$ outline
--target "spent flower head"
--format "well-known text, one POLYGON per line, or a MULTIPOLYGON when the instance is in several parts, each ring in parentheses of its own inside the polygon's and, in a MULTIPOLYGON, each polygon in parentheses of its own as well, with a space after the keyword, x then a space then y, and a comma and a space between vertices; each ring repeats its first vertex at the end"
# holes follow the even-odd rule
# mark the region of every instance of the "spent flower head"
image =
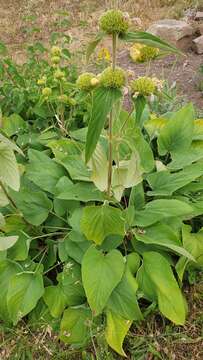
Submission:
POLYGON ((126 81, 126 76, 125 71, 121 68, 118 67, 114 69, 112 67, 108 67, 101 73, 99 78, 101 86, 109 88, 121 88, 125 85, 126 81))
POLYGON ((141 44, 134 44, 130 49, 130 53, 131 59, 135 62, 143 62, 148 61, 154 59, 158 56, 159 52, 159 49, 145 45, 141 44))
POLYGON ((108 34, 122 34, 127 32, 129 25, 129 23, 126 14, 119 10, 113 9, 111 9, 104 13, 100 18, 99 23, 100 29, 108 34))
POLYGON ((87 72, 82 74, 78 77, 78 78, 76 82, 77 87, 81 90, 86 91, 90 91, 97 85, 99 80, 96 77, 93 73, 89 73, 87 72))

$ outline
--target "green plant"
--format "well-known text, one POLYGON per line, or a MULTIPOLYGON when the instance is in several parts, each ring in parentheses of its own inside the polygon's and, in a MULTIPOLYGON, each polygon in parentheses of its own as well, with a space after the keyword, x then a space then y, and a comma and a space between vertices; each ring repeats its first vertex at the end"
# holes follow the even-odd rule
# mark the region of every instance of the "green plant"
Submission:
MULTIPOLYGON (((114 10, 100 22, 102 30, 112 36, 112 66, 99 75, 82 73, 76 83, 70 86, 77 91, 79 99, 85 97, 88 117, 82 127, 65 129, 62 116, 57 119, 60 130, 56 127, 46 129, 41 133, 36 133, 36 128, 16 114, 11 115, 4 123, 2 131, 24 149, 23 153, 5 137, 0 138, 2 143, 0 169, 1 188, 0 205, 0 318, 6 323, 16 324, 24 318, 33 328, 40 324, 49 324, 55 331, 59 331, 59 338, 71 347, 85 349, 90 343, 97 359, 96 342, 104 336, 109 346, 122 356, 126 356, 123 346, 123 341, 133 322, 141 322, 153 308, 158 308, 163 315, 177 325, 184 325, 187 313, 186 304, 181 290, 183 281, 188 271, 202 268, 203 250, 202 223, 200 216, 203 211, 203 181, 202 120, 196 120, 194 110, 190 103, 176 112, 171 112, 160 118, 150 114, 148 104, 150 95, 161 93, 160 82, 156 79, 143 78, 134 80, 131 85, 131 97, 133 109, 130 114, 122 108, 127 77, 123 70, 116 67, 117 41, 139 42, 175 52, 174 48, 152 35, 144 32, 129 32, 123 15, 114 10), (33 138, 24 145, 25 137, 19 136, 19 129, 26 129, 27 125, 33 138), (19 180, 17 162, 21 173, 21 184, 19 180), (13 149, 18 152, 15 160, 13 149)), ((47 103, 55 90, 46 79, 40 78, 47 103)), ((54 76, 56 82, 64 82, 64 87, 71 85, 64 80, 63 70, 56 65, 54 76)), ((88 58, 105 33, 101 32, 87 49, 88 58)), ((61 57, 61 49, 54 47, 51 56, 61 57)), ((63 96, 59 101, 68 101, 64 92, 56 96, 63 96)))

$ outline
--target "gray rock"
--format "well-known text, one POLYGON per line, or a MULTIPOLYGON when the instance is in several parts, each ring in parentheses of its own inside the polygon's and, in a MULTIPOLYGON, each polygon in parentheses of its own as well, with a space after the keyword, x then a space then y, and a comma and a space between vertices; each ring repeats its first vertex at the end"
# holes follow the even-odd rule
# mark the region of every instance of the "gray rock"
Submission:
POLYGON ((197 38, 193 40, 194 47, 196 52, 198 53, 196 54, 203 54, 203 35, 202 35, 197 38))
POLYGON ((200 21, 198 20, 203 20, 203 12, 202 11, 198 11, 200 12, 197 12, 195 16, 195 20, 200 21))
POLYGON ((171 19, 166 19, 158 21, 149 27, 147 31, 153 34, 154 35, 158 36, 163 39, 176 45, 177 46, 179 41, 186 37, 187 37, 191 38, 193 34, 193 29, 191 25, 184 21, 171 19))

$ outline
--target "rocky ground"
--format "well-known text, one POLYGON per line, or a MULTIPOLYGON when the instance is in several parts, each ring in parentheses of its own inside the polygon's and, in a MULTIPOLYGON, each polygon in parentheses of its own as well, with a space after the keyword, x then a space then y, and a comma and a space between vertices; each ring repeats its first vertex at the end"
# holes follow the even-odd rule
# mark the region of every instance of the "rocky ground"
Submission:
MULTIPOLYGON (((156 8, 157 4, 166 3, 168 1, 150 1, 146 0, 134 2, 129 1, 121 1, 122 8, 130 13, 132 20, 132 27, 138 29, 148 29, 154 33, 159 35, 174 43, 179 47, 184 50, 184 55, 178 58, 174 56, 170 56, 154 61, 146 68, 146 64, 136 64, 132 62, 129 56, 129 49, 125 46, 120 47, 119 63, 129 70, 133 70, 138 76, 146 73, 155 75, 162 78, 168 79, 171 84, 177 83, 178 89, 189 100, 193 101, 199 109, 203 109, 203 97, 202 92, 198 90, 200 81, 203 77, 198 70, 203 63, 203 17, 201 11, 203 8, 203 0, 198 9, 193 7, 179 14, 180 8, 181 0, 177 2, 169 1, 172 5, 168 7, 162 5, 160 8, 156 8), (178 17, 178 13, 185 23, 169 23, 163 19, 161 26, 159 23, 159 16, 161 19, 174 17, 178 17), (195 48, 193 40, 198 38, 198 43, 195 48), (147 13, 143 10, 147 8, 147 13)), ((105 6, 108 6, 111 1, 106 0, 102 5, 100 1, 94 0, 85 1, 43 0, 0 0, 0 40, 6 43, 13 57, 17 62, 22 63, 25 59, 25 49, 28 44, 34 41, 42 41, 45 45, 49 42, 50 34, 54 31, 64 31, 72 37, 71 49, 75 52, 80 52, 79 57, 83 56, 85 49, 85 45, 93 35, 97 28, 97 21, 105 6)), ((110 48, 108 41, 101 46, 110 48)))

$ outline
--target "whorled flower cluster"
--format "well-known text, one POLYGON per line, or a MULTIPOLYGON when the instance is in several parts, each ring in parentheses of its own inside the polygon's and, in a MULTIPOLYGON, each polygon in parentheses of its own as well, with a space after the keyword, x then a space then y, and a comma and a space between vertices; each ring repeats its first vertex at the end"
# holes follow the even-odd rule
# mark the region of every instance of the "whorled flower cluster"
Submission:
POLYGON ((125 85, 126 81, 126 76, 125 72, 122 68, 116 67, 114 70, 112 67, 108 67, 101 73, 99 77, 100 85, 106 88, 121 88, 125 85))
POLYGON ((87 72, 82 74, 77 78, 76 84, 77 88, 83 91, 91 91, 99 82, 95 75, 93 73, 89 73, 87 72))
POLYGON ((108 34, 123 34, 127 32, 129 25, 129 24, 128 20, 125 14, 121 11, 112 9, 104 13, 100 18, 99 23, 100 29, 108 34))
POLYGON ((133 95, 136 96, 140 95, 145 96, 156 95, 162 89, 163 85, 163 81, 160 80, 154 77, 153 78, 145 76, 144 77, 140 77, 135 80, 134 79, 131 83, 131 90, 133 95))

